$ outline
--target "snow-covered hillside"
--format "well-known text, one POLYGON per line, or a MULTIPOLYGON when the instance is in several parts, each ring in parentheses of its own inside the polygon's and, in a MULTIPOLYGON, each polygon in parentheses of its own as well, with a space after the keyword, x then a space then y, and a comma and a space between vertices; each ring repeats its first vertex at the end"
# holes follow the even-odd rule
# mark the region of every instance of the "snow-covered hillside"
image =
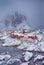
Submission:
POLYGON ((26 21, 23 21, 23 22, 16 26, 16 30, 23 30, 24 29, 31 30, 31 28, 26 21))
POLYGON ((25 21, 23 21, 18 24, 17 22, 16 27, 12 26, 11 23, 12 25, 11 20, 9 24, 8 22, 9 25, 7 26, 5 26, 5 21, 3 21, 3 24, 1 21, 0 25, 0 27, 1 25, 0 30, 23 30, 24 29, 31 30, 31 26, 26 22, 28 21, 23 20, 25 21))

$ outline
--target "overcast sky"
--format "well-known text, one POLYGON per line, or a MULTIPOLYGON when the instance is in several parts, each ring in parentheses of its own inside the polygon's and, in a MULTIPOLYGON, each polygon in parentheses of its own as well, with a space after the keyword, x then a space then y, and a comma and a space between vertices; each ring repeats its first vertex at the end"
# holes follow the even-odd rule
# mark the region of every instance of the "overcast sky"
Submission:
POLYGON ((27 18, 27 22, 34 28, 44 28, 44 0, 0 0, 0 20, 4 18, 10 14, 15 13, 13 12, 18 11, 20 13, 24 14, 27 18))

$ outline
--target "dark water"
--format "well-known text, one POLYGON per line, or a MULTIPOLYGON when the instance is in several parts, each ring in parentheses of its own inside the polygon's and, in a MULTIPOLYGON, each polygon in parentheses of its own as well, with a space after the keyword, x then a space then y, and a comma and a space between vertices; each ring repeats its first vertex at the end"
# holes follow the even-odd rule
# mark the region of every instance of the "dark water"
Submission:
POLYGON ((9 52, 11 54, 9 55, 15 56, 19 54, 23 54, 21 53, 24 51, 18 50, 14 47, 0 47, 0 54, 4 52, 9 52))

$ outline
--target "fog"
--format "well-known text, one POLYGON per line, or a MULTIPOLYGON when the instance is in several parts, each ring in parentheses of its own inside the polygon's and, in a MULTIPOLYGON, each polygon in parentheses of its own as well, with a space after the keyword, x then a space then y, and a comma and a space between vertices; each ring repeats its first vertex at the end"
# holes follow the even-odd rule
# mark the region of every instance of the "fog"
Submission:
MULTIPOLYGON (((17 11, 20 13, 21 13, 27 17, 27 22, 30 26, 31 25, 32 28, 36 28, 40 29, 38 28, 43 29, 44 27, 44 0, 0 0, 0 22, 1 22, 2 19, 2 24, 0 23, 0 24, 2 27, 3 29, 3 19, 7 17, 8 15, 13 13, 17 11)), ((1 27, 0 26, 0 28, 1 28, 1 27)))

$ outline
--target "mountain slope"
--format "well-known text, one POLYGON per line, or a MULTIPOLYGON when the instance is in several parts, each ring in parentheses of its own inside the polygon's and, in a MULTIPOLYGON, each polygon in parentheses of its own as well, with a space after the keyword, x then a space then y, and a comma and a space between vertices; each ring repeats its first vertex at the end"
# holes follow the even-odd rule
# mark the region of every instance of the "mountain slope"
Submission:
POLYGON ((16 26, 16 30, 21 30, 26 29, 30 30, 32 28, 25 22, 27 21, 23 21, 23 22, 16 26))

